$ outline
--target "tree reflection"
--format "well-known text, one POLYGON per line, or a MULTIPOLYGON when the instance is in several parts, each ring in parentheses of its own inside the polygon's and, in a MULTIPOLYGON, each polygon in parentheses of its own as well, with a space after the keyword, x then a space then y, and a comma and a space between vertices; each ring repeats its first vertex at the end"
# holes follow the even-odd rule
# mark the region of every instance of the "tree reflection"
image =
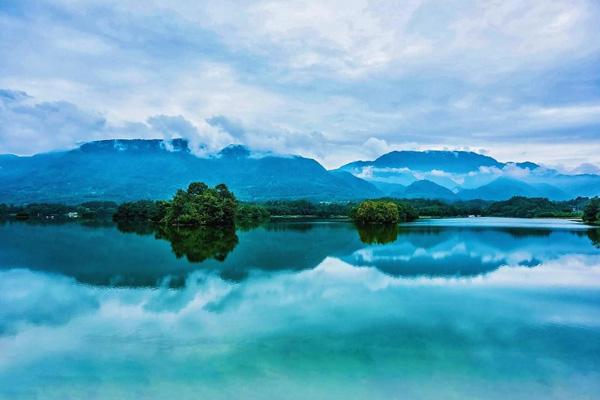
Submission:
POLYGON ((153 234, 157 231, 157 225, 149 222, 129 221, 118 221, 117 226, 118 230, 124 233, 134 233, 140 235, 148 235, 153 234))
POLYGON ((368 244, 382 244, 394 242, 397 238, 398 234, 398 226, 395 224, 384 225, 378 224, 372 225, 358 225, 356 226, 359 233, 360 239, 363 243, 368 244))
POLYGON ((150 223, 127 223, 119 222, 117 225, 118 230, 125 233, 134 233, 140 235, 147 235, 154 234, 155 238, 170 241, 172 252, 179 258, 185 256, 189 262, 198 263, 202 262, 208 259, 214 259, 218 261, 224 261, 229 253, 233 250, 238 243, 238 237, 233 227, 217 228, 218 227, 202 228, 180 227, 162 226, 150 223))
POLYGON ((191 262, 198 263, 210 258, 220 261, 224 261, 229 253, 233 250, 238 243, 238 238, 233 227, 227 228, 193 228, 171 227, 160 226, 156 234, 156 238, 169 240, 172 250, 178 258, 186 256, 187 260, 191 262))
POLYGON ((591 241, 592 243, 595 247, 600 248, 600 228, 596 228, 598 229, 589 229, 587 232, 588 237, 591 241))

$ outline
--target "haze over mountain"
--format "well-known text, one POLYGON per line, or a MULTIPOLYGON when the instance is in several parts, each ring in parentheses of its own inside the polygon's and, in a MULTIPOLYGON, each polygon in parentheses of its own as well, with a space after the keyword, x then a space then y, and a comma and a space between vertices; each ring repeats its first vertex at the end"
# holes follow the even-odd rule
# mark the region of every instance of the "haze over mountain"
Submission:
POLYGON ((394 151, 383 155, 372 161, 358 161, 346 164, 339 168, 371 182, 386 194, 397 195, 403 191, 394 189, 394 185, 409 185, 424 180, 428 181, 429 190, 424 193, 436 198, 450 198, 442 195, 443 191, 430 184, 434 183, 454 193, 457 199, 470 199, 501 200, 516 195, 531 197, 546 197, 556 200, 579 196, 592 196, 600 194, 600 176, 593 174, 584 174, 566 175, 532 162, 501 162, 491 157, 472 152, 458 151, 394 151))
POLYGON ((102 199, 120 201, 142 199, 163 199, 171 197, 177 189, 186 187, 191 181, 202 181, 212 185, 224 182, 242 199, 253 200, 296 198, 343 200, 376 196, 381 194, 373 185, 346 172, 329 172, 314 160, 298 156, 265 155, 253 156, 248 149, 242 146, 228 146, 216 154, 206 157, 193 155, 185 140, 178 139, 168 142, 157 140, 108 140, 87 143, 76 149, 69 151, 39 154, 31 157, 0 157, 0 202, 16 203, 39 202, 77 202, 102 199))
POLYGON ((451 201, 458 200, 458 196, 450 190, 429 180, 419 180, 412 183, 403 189, 395 191, 389 194, 394 197, 403 198, 424 198, 446 200, 451 201))
POLYGON ((38 154, 30 157, 0 155, 0 203, 57 202, 74 203, 91 200, 113 200, 162 199, 169 198, 179 188, 186 187, 191 181, 203 181, 211 185, 225 183, 243 200, 296 199, 300 198, 321 201, 342 201, 387 196, 402 198, 431 198, 449 201, 475 199, 500 200, 514 196, 543 197, 559 200, 580 196, 600 195, 600 176, 591 174, 565 175, 531 162, 519 163, 505 163, 488 156, 470 152, 444 151, 396 151, 385 154, 373 161, 356 161, 329 172, 315 160, 299 156, 255 152, 242 145, 230 145, 215 153, 193 154, 196 149, 183 139, 168 140, 130 140, 105 140, 86 143, 73 150, 38 154))

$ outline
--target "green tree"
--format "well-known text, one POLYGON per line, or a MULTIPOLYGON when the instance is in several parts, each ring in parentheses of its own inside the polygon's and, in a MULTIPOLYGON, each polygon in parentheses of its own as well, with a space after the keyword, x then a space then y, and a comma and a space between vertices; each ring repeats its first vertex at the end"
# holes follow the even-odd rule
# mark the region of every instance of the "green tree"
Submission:
POLYGON ((397 224, 400 220, 400 215, 398 206, 394 201, 380 200, 367 200, 362 202, 361 202, 352 214, 352 218, 356 223, 361 225, 368 224, 397 224))
POLYGON ((7 216, 9 212, 9 208, 8 205, 4 204, 5 203, 0 203, 0 218, 7 216))
POLYGON ((235 221, 237 206, 237 202, 232 192, 230 192, 226 185, 220 184, 212 188, 200 182, 194 182, 189 185, 187 191, 178 190, 167 209, 162 222, 169 225, 194 226, 233 226, 235 221))
POLYGON ((591 223, 600 223, 600 197, 593 197, 584 208, 582 218, 584 222, 591 223))
POLYGON ((403 222, 411 221, 416 219, 420 216, 419 215, 416 209, 411 205, 405 202, 396 202, 398 209, 400 221, 403 222))

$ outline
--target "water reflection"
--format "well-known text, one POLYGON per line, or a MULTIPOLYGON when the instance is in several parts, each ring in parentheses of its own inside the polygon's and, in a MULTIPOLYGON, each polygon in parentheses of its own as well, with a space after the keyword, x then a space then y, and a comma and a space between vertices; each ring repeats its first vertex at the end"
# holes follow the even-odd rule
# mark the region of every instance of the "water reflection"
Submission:
POLYGON ((476 398, 494 399, 567 398, 593 398, 600 389, 600 331, 599 290, 600 264, 597 256, 587 256, 581 269, 563 268, 577 262, 577 256, 564 256, 556 262, 563 267, 561 280, 589 271, 585 281, 558 288, 551 282, 540 290, 535 279, 521 279, 523 287, 478 285, 463 280, 434 285, 421 281, 392 278, 373 268, 357 268, 330 256, 314 269, 252 276, 240 283, 227 282, 202 270, 191 273, 182 289, 115 288, 80 285, 73 278, 27 270, 0 271, 0 398, 78 398, 211 399, 254 398, 391 399, 402 393, 415 398, 476 398))
POLYGON ((69 224, 51 225, 7 222, 0 227, 0 399, 123 398, 228 399, 232 398, 341 399, 440 398, 528 399, 533 398, 594 398, 600 389, 600 251, 596 248, 598 231, 550 228, 409 226, 392 230, 357 230, 349 223, 276 223, 238 232, 222 231, 159 230, 155 227, 69 224))
POLYGON ((398 225, 357 225, 356 227, 359 233, 360 239, 363 243, 368 244, 383 244, 392 242, 396 241, 398 234, 398 225))
POLYGON ((386 228, 382 227, 356 228, 348 222, 277 222, 242 230, 195 230, 158 227, 146 224, 128 225, 40 224, 9 222, 0 227, 0 268, 25 268, 55 272, 74 277, 79 281, 94 285, 133 286, 155 286, 167 282, 174 287, 184 285, 187 275, 196 270, 208 271, 228 280, 240 281, 257 272, 267 273, 313 269, 329 258, 336 258, 354 266, 373 268, 395 277, 472 277, 492 272, 504 266, 532 268, 567 254, 597 254, 598 230, 546 228, 534 224, 533 228, 509 226, 460 226, 416 225, 386 228))
POLYGON ((588 237, 595 247, 600 248, 600 229, 596 229, 591 229, 587 231, 588 237))

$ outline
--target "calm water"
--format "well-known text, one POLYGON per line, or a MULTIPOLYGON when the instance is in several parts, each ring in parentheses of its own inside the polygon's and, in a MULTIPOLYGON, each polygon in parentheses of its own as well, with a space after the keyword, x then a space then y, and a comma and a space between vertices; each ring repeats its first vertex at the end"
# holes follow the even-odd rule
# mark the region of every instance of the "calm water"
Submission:
POLYGON ((600 383, 600 233, 567 221, 495 219, 426 220, 396 229, 357 230, 345 222, 273 223, 252 230, 207 232, 179 230, 161 231, 141 226, 9 223, 0 224, 0 399, 141 399, 378 399, 598 399, 600 383))

